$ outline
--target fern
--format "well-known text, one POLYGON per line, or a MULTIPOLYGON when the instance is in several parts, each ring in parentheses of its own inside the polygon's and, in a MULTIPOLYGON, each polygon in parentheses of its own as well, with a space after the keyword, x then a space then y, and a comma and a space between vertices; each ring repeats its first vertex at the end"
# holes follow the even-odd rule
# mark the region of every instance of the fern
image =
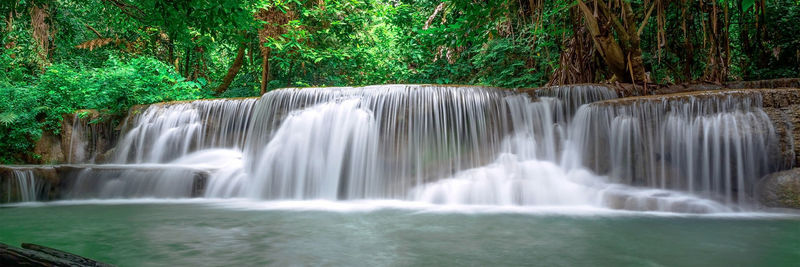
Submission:
POLYGON ((2 124, 6 126, 14 123, 19 117, 19 115, 15 113, 9 112, 3 112, 5 113, 0 113, 0 124, 2 124))

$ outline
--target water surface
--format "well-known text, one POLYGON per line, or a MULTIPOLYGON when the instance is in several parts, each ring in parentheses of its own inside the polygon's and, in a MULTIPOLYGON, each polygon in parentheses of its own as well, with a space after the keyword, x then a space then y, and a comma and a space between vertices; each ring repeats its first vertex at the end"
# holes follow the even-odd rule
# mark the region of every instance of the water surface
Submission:
POLYGON ((793 215, 758 214, 688 215, 657 213, 622 212, 588 208, 558 208, 514 209, 441 207, 394 202, 379 204, 365 202, 341 203, 305 201, 295 202, 257 202, 208 200, 192 201, 137 200, 133 201, 91 201, 9 206, 0 208, 0 242, 16 245, 26 242, 53 247, 122 266, 156 266, 329 265, 362 266, 407 265, 519 265, 558 266, 572 265, 701 266, 787 266, 800 263, 800 217, 793 215))

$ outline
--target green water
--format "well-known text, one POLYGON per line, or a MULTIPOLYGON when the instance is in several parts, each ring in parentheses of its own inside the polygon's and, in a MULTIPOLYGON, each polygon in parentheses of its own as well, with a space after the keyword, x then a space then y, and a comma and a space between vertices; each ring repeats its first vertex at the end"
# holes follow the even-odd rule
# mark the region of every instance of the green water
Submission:
POLYGON ((354 266, 459 265, 616 266, 796 266, 800 261, 800 218, 795 216, 669 216, 648 214, 579 212, 562 214, 558 213, 428 211, 424 210, 388 208, 357 211, 292 209, 248 209, 212 203, 154 203, 84 204, 0 207, 0 242, 16 245, 26 242, 53 247, 122 266, 200 266, 323 265, 354 266))

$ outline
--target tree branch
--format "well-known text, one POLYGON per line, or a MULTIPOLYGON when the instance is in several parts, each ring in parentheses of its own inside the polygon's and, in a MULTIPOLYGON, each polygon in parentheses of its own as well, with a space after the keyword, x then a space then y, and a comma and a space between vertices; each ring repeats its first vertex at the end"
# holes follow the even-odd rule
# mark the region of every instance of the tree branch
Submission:
POLYGON ((642 33, 649 20, 650 17, 658 1, 654 1, 649 9, 646 14, 637 32, 637 36, 640 36, 642 33))
POLYGON ((84 25, 95 34, 99 37, 97 38, 103 38, 103 36, 95 29, 89 25, 87 24, 84 25))

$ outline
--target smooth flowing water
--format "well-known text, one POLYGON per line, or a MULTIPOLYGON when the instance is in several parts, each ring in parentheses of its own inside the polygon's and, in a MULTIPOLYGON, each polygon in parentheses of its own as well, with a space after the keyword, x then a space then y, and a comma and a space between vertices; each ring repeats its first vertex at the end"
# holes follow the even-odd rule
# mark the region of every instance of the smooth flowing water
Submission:
POLYGON ((496 265, 572 266, 793 266, 800 260, 800 217, 789 215, 747 214, 707 215, 679 215, 672 213, 638 213, 587 208, 511 208, 426 205, 409 206, 402 202, 337 202, 325 201, 255 202, 236 200, 188 200, 171 202, 160 200, 105 200, 84 202, 66 202, 0 208, 0 241, 14 244, 29 242, 58 248, 122 266, 252 266, 323 265, 346 266, 477 266, 496 265))
POLYGON ((7 180, 11 185, 7 187, 7 192, 4 192, 6 202, 10 202, 13 200, 21 202, 30 202, 39 200, 38 197, 44 189, 44 185, 40 183, 35 179, 34 174, 31 170, 12 170, 11 174, 12 178, 7 180), (12 188, 16 188, 16 190, 11 190, 12 188))

